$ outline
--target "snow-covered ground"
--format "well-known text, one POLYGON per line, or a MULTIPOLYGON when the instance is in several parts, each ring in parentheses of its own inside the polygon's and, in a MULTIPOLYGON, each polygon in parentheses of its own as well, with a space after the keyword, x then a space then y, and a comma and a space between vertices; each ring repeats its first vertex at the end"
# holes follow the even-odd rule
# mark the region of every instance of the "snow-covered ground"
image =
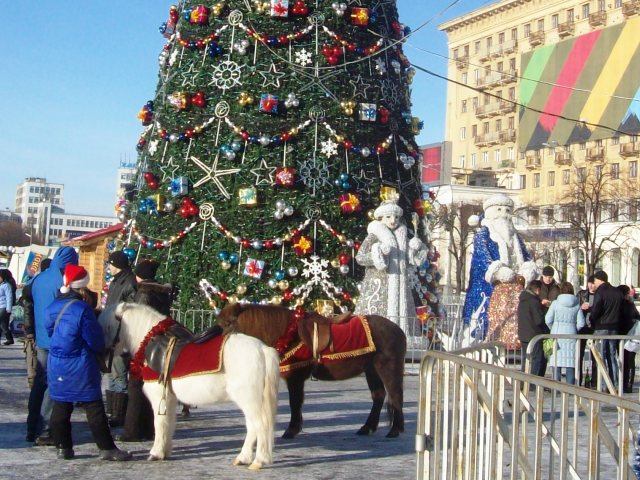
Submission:
POLYGON ((331 383, 314 381, 308 382, 304 410, 305 422, 303 432, 294 440, 279 439, 289 419, 286 387, 281 383, 274 464, 258 473, 250 472, 243 467, 234 467, 230 464, 239 451, 244 437, 243 417, 233 404, 195 408, 190 418, 179 420, 174 443, 173 459, 162 462, 145 461, 151 442, 119 444, 134 453, 134 461, 124 463, 100 462, 81 409, 73 414, 76 459, 70 461, 58 460, 52 447, 33 447, 25 441, 25 427, 28 391, 24 361, 21 344, 8 347, 0 347, 0 479, 82 478, 99 480, 116 479, 169 479, 173 480, 193 478, 222 479, 367 479, 381 478, 406 479, 415 478, 415 456, 413 452, 418 390, 418 379, 414 376, 405 377, 405 402, 406 432, 399 439, 386 439, 387 418, 377 433, 369 437, 361 437, 354 434, 367 417, 371 404, 369 394, 364 377, 342 382, 331 383))

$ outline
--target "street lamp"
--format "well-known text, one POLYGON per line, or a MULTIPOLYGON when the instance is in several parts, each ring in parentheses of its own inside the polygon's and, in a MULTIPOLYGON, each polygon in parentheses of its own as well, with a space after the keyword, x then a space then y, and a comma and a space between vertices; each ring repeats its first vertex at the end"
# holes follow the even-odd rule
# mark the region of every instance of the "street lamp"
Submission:
POLYGON ((25 234, 28 238, 29 236, 30 242, 29 247, 33 246, 32 245, 32 235, 25 232, 25 234))

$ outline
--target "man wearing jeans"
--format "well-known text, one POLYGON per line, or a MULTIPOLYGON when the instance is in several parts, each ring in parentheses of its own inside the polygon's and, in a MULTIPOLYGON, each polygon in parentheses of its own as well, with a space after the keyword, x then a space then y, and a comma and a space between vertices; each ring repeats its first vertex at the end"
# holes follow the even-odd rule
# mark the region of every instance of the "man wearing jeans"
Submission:
MULTIPOLYGON (((596 289, 590 318, 594 331, 594 335, 615 335, 619 333, 620 322, 623 303, 624 298, 622 293, 608 282, 608 275, 603 271, 599 271, 594 274, 594 284, 596 289)), ((618 340, 603 340, 600 351, 614 386, 618 385, 618 356, 617 352, 618 344, 618 340)), ((602 382, 603 388, 605 388, 605 382, 602 382)))

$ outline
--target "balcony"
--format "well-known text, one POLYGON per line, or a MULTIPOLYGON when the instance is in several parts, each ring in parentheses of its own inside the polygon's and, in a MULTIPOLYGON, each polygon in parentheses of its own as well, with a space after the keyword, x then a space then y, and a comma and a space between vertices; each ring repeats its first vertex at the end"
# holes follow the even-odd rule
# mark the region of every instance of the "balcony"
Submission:
POLYGON ((504 42, 501 46, 501 54, 503 55, 507 55, 516 52, 518 44, 517 40, 509 40, 504 42))
POLYGON ((605 148, 602 146, 598 147, 595 147, 587 148, 586 153, 586 160, 589 161, 603 161, 605 156, 605 148))
POLYGON ((541 156, 537 153, 533 153, 531 154, 527 154, 526 156, 525 163, 525 167, 530 170, 540 169, 541 165, 541 156))
POLYGON ((557 30, 560 38, 563 38, 574 35, 575 31, 575 22, 573 21, 568 21, 558 25, 557 30))
POLYGON ((518 72, 515 70, 509 70, 505 72, 502 72, 502 75, 501 84, 505 85, 508 84, 517 82, 517 76, 518 72))
POLYGON ((507 129, 499 132, 499 135, 500 143, 504 143, 515 142, 516 140, 516 130, 514 129, 507 129))
POLYGON ((476 116, 481 119, 484 118, 489 118, 494 116, 507 114, 515 111, 515 104, 511 102, 503 101, 493 102, 485 105, 481 105, 476 108, 476 116))
POLYGON ((640 153, 640 144, 637 142, 629 142, 620 145, 620 155, 625 158, 627 157, 638 156, 640 153))
POLYGON ((607 15, 606 11, 600 11, 592 13, 591 13, 588 18, 591 27, 604 26, 606 25, 607 15))
POLYGON ((529 37, 529 40, 531 47, 536 47, 544 44, 545 40, 545 32, 543 31, 539 31, 535 32, 532 32, 529 37))
POLYGON ((481 146, 487 146, 496 145, 500 143, 500 137, 498 132, 493 132, 489 133, 485 133, 481 134, 475 137, 475 144, 480 147, 481 146))
POLYGON ((633 0, 622 3, 622 12, 625 18, 627 18, 640 13, 640 0, 633 0))
POLYGON ((567 165, 571 165, 573 161, 573 156, 571 152, 563 151, 557 151, 559 152, 555 152, 555 164, 560 166, 567 165))
POLYGON ((476 85, 481 88, 486 87, 490 87, 499 85, 502 81, 502 73, 493 71, 489 73, 483 77, 477 79, 476 85))
POLYGON ((464 70, 468 69, 469 63, 469 55, 464 55, 466 56, 459 57, 455 59, 456 65, 456 67, 460 70, 464 70))
POLYGON ((499 170, 508 171, 515 169, 515 161, 513 160, 502 160, 499 165, 498 168, 499 170))

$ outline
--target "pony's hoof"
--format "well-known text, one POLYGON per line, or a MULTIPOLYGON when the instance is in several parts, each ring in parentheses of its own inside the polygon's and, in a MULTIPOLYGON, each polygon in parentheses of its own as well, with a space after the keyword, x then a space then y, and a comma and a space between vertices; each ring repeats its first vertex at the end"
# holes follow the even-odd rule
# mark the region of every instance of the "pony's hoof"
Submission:
POLYGON ((398 437, 400 432, 397 430, 391 430, 386 436, 386 438, 396 438, 398 437))
POLYGON ((372 428, 366 425, 365 425, 359 429, 356 433, 358 435, 363 436, 367 436, 372 434, 375 433, 375 429, 372 428))
POLYGON ((150 454, 147 459, 147 461, 159 461, 162 459, 156 455, 150 454))
POLYGON ((256 471, 262 469, 262 463, 257 462, 253 462, 248 468, 249 470, 256 471))
POLYGON ((240 466, 247 465, 251 462, 243 459, 239 457, 236 457, 233 462, 233 466, 240 466))
POLYGON ((282 437, 284 439, 292 439, 296 437, 299 432, 300 431, 295 429, 289 428, 287 428, 283 434, 282 437))

